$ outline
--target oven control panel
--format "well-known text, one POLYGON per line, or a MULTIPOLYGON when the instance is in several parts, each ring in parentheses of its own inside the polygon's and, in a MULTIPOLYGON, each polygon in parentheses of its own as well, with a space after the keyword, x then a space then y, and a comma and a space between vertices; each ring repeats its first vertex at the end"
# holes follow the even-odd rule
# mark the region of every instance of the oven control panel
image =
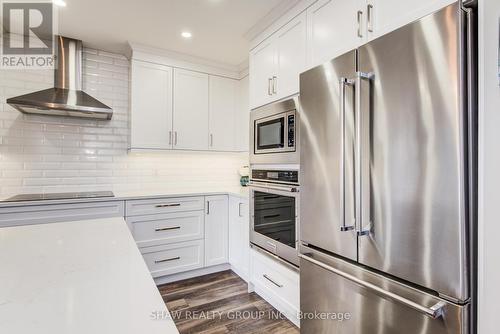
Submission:
POLYGON ((276 181, 286 183, 298 183, 298 171, 296 170, 291 171, 281 170, 252 170, 252 179, 256 180, 276 182, 276 181))

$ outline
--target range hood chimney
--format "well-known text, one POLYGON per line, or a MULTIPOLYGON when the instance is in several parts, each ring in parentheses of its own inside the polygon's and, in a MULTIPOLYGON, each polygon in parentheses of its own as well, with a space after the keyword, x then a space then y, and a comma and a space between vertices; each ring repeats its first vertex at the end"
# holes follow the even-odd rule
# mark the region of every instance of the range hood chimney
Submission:
POLYGON ((86 93, 82 91, 82 41, 61 36, 56 36, 57 46, 57 66, 54 72, 54 79, 55 87, 40 91, 7 99, 7 103, 23 113, 51 115, 58 116, 70 116, 84 118, 111 120, 112 116, 112 109, 86 93))

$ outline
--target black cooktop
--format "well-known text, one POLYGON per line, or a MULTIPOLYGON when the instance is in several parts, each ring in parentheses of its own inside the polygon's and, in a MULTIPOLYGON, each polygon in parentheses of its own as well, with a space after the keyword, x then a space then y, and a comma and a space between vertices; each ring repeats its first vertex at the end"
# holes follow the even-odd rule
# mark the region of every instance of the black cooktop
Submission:
POLYGON ((114 197, 113 191, 97 191, 95 192, 77 192, 55 193, 27 194, 21 194, 8 198, 3 202, 28 201, 52 200, 73 199, 82 199, 93 198, 110 197, 114 197))

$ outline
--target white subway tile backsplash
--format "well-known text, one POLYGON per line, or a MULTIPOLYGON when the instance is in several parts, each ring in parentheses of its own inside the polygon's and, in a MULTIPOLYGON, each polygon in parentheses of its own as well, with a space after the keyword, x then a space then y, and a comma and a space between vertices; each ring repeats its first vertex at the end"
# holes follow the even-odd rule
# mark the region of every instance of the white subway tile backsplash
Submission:
POLYGON ((45 70, 0 71, 0 195, 4 196, 19 193, 107 190, 127 190, 153 188, 208 186, 238 185, 238 169, 247 163, 247 155, 230 153, 181 152, 173 151, 161 153, 127 154, 129 134, 129 61, 122 55, 86 48, 84 52, 83 87, 92 96, 113 107, 114 115, 112 121, 101 121, 39 115, 24 115, 5 103, 6 98, 48 88, 53 85, 53 71, 45 70))

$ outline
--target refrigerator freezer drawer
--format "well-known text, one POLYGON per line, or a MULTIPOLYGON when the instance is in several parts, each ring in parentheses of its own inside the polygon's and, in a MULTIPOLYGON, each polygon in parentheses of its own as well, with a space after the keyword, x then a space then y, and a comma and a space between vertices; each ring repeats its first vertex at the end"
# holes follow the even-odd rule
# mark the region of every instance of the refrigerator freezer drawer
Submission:
POLYGON ((301 256, 300 287, 300 297, 302 317, 301 324, 301 331, 309 333, 364 334, 370 333, 385 334, 457 334, 468 333, 468 305, 458 305, 448 302, 437 297, 399 283, 368 271, 345 261, 325 256, 313 251, 307 251, 305 255, 301 256))

